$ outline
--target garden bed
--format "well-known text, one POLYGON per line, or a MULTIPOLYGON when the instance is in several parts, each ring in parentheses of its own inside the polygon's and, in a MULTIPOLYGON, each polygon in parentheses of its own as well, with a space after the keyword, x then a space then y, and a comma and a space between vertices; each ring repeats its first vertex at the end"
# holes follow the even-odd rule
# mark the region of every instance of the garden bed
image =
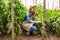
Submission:
MULTIPOLYGON (((42 40, 42 36, 32 35, 32 36, 20 35, 21 36, 17 36, 16 35, 15 40, 42 40)), ((9 36, 3 36, 5 37, 0 37, 0 40, 11 40, 11 37, 9 36)), ((53 39, 54 40, 60 40, 60 37, 52 36, 52 38, 50 37, 48 37, 49 40, 53 39)))

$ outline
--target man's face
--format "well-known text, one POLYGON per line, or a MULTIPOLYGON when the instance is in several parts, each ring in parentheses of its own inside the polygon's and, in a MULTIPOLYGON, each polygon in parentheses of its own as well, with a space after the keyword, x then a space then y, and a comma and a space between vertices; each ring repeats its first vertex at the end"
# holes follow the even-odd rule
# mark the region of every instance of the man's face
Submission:
POLYGON ((37 8, 32 8, 31 11, 33 13, 35 13, 36 9, 37 8))

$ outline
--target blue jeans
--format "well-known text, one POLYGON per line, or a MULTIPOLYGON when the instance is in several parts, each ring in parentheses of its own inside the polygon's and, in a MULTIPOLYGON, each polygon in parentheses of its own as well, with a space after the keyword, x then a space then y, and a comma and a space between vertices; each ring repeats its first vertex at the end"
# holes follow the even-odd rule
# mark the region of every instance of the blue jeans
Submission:
POLYGON ((32 26, 30 30, 30 34, 32 34, 34 33, 32 32, 37 30, 37 27, 36 26, 32 26))
POLYGON ((30 30, 30 31, 34 31, 38 28, 36 26, 32 26, 30 30))

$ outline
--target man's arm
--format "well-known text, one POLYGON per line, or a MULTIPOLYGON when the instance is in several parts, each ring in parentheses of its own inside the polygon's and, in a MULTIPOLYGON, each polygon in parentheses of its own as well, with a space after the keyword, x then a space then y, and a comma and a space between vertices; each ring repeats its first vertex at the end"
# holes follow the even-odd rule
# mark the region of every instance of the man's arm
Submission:
POLYGON ((30 19, 29 15, 26 15, 26 20, 30 23, 39 23, 41 21, 36 21, 30 20, 30 19))

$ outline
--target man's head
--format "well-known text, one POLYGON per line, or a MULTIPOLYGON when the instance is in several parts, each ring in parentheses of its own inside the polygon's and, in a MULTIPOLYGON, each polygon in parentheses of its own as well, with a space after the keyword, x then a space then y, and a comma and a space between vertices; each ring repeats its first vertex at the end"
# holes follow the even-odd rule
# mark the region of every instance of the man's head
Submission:
POLYGON ((36 6, 30 6, 29 12, 34 14, 36 10, 36 6))

